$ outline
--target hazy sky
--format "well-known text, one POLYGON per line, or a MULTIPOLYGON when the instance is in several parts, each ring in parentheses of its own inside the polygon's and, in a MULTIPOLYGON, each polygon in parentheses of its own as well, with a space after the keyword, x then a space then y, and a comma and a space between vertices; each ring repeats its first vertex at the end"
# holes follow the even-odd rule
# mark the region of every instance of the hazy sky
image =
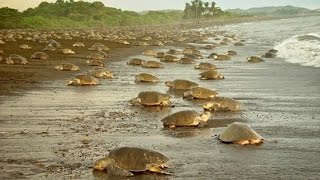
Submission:
MULTIPOLYGON (((107 6, 115 7, 120 9, 138 11, 150 10, 171 9, 183 9, 186 2, 191 2, 191 0, 100 0, 107 6)), ((214 0, 222 9, 239 8, 243 9, 247 9, 252 7, 275 6, 293 5, 294 6, 305 7, 311 9, 315 9, 320 8, 320 0, 214 0)), ((45 1, 50 2, 54 2, 57 0, 0 0, 0 7, 5 7, 7 6, 12 8, 19 9, 20 11, 24 10, 28 8, 37 6, 40 2, 45 1)), ((85 0, 90 2, 97 1, 95 0, 85 0)), ((209 3, 213 1, 208 0, 209 3)))

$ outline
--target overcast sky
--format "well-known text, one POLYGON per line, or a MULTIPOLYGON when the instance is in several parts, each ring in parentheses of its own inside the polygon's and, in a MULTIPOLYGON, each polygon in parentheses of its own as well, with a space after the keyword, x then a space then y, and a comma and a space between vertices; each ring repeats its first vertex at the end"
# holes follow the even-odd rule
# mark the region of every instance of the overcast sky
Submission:
MULTIPOLYGON (((107 6, 119 8, 125 10, 141 11, 150 10, 173 9, 184 9, 185 3, 187 2, 191 2, 191 0, 99 0, 107 6)), ((310 9, 316 9, 320 8, 320 0, 214 0, 217 4, 219 6, 223 9, 237 8, 246 9, 253 7, 276 6, 281 6, 290 5, 309 8, 310 9)), ((21 11, 26 9, 30 7, 36 7, 40 2, 45 1, 50 2, 54 2, 57 0, 0 0, 0 7, 9 7, 17 9, 21 11)), ((97 1, 95 0, 85 0, 90 2, 97 1)), ((211 0, 207 2, 212 2, 211 0)))

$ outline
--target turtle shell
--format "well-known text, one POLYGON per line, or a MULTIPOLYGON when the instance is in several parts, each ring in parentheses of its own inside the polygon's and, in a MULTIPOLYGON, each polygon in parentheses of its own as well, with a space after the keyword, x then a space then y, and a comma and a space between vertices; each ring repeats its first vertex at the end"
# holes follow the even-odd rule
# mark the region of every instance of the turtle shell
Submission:
POLYGON ((140 98, 141 102, 142 105, 149 106, 157 105, 164 101, 168 101, 171 97, 169 95, 154 91, 143 91, 145 92, 141 92, 138 94, 138 98, 140 98))
POLYGON ((187 94, 190 94, 193 98, 202 99, 206 99, 215 97, 218 93, 217 92, 206 88, 200 87, 195 87, 191 88, 187 94))
POLYGON ((172 114, 166 117, 161 120, 162 121, 164 126, 169 126, 173 125, 178 127, 179 126, 195 126, 199 124, 199 123, 195 122, 196 118, 196 117, 200 117, 200 114, 195 111, 191 110, 186 110, 184 111, 180 111, 172 114))
POLYGON ((172 88, 178 90, 188 90, 192 88, 193 87, 199 86, 198 85, 198 84, 194 82, 186 80, 178 79, 176 80, 175 80, 171 83, 173 84, 172 88))
POLYGON ((146 61, 138 58, 134 58, 130 60, 126 63, 129 65, 141 65, 146 61))
POLYGON ((228 125, 226 129, 220 134, 219 139, 223 142, 230 143, 245 140, 254 140, 256 139, 263 140, 263 137, 261 136, 256 132, 248 125, 244 123, 240 122, 235 122, 233 123, 228 125))
POLYGON ((63 70, 66 71, 78 71, 79 69, 80 68, 76 65, 69 63, 64 63, 57 65, 55 68, 55 69, 63 71, 63 70))
POLYGON ((206 70, 212 70, 216 69, 216 66, 213 64, 205 62, 204 62, 200 63, 200 64, 195 66, 195 69, 206 70))
MULTIPOLYGON (((213 103, 213 107, 205 108, 204 108, 205 110, 218 111, 239 111, 241 108, 241 103, 233 99, 226 97, 215 97, 208 102, 209 103, 213 103)), ((205 107, 207 104, 207 103, 203 106, 205 107)))
POLYGON ((169 54, 167 55, 166 55, 162 58, 161 59, 162 62, 176 62, 180 59, 179 58, 173 55, 169 54))
POLYGON ((147 73, 141 73, 137 75, 136 74, 135 79, 136 81, 145 82, 158 82, 159 80, 157 77, 147 73))
POLYGON ((256 56, 249 56, 251 57, 247 57, 248 62, 255 63, 263 62, 265 61, 261 58, 256 56))
POLYGON ((184 57, 180 58, 180 60, 178 62, 178 63, 183 64, 194 64, 195 61, 193 59, 185 57, 184 57))
POLYGON ((165 66, 161 63, 156 61, 148 61, 144 63, 143 62, 142 67, 151 68, 162 68, 165 66))
POLYGON ((121 147, 111 151, 108 156, 110 158, 114 159, 116 165, 120 168, 125 169, 125 170, 134 172, 135 171, 143 171, 147 170, 147 165, 154 164, 158 164, 160 165, 165 163, 169 161, 169 158, 168 158, 164 155, 156 151, 142 148, 134 147, 121 147))
POLYGON ((27 59, 19 55, 15 54, 11 54, 7 59, 6 57, 6 63, 9 64, 28 64, 28 61, 26 60, 27 59))
POLYGON ((220 79, 224 79, 224 76, 216 71, 217 70, 210 70, 203 72, 198 75, 200 75, 200 79, 213 79, 215 80, 220 79))
POLYGON ((31 57, 31 59, 43 59, 44 60, 49 58, 50 57, 46 54, 42 52, 35 52, 31 57))
POLYGON ((79 79, 81 83, 81 85, 88 85, 99 84, 99 79, 96 78, 90 75, 78 75, 74 77, 78 79, 79 79))

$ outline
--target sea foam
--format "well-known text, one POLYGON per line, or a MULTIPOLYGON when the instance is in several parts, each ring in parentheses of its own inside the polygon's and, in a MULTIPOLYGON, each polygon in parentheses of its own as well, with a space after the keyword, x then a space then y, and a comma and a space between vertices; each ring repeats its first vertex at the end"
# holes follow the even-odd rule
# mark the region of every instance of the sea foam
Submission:
POLYGON ((308 33, 310 34, 298 35, 297 35, 285 40, 274 47, 274 49, 278 50, 277 56, 281 58, 284 58, 287 62, 300 64, 304 66, 307 66, 320 67, 320 35, 316 33, 308 33))

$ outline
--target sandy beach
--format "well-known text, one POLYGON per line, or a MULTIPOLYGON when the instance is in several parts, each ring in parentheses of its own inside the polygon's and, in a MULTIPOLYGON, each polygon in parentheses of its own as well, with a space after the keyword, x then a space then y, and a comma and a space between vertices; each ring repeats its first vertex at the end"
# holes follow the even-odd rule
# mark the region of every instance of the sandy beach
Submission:
MULTIPOLYGON (((0 98, 0 166, 1 172, 0 179, 119 179, 92 170, 93 163, 114 148, 124 146, 135 146, 153 149, 163 153, 170 158, 168 171, 174 174, 169 176, 144 173, 128 179, 318 179, 320 175, 320 120, 320 99, 319 68, 307 67, 288 63, 279 58, 266 59, 266 62, 253 64, 247 62, 246 57, 257 54, 262 54, 269 49, 248 44, 238 47, 231 44, 211 50, 199 50, 206 58, 212 51, 221 53, 233 49, 239 53, 229 61, 215 61, 207 59, 196 60, 196 62, 211 62, 220 68, 219 72, 225 75, 225 80, 207 81, 199 80, 199 71, 194 69, 194 65, 174 64, 166 63, 164 69, 149 69, 127 66, 126 62, 135 57, 151 60, 156 58, 143 56, 142 52, 148 49, 164 51, 172 48, 182 50, 186 44, 174 43, 163 46, 128 46, 102 40, 75 39, 71 40, 58 40, 65 47, 71 47, 75 41, 82 41, 89 46, 82 48, 74 48, 76 55, 65 55, 54 52, 48 52, 49 60, 30 60, 30 64, 24 66, 0 64, 0 79, 1 83, 0 98), (180 95, 169 91, 163 82, 175 79, 185 79, 197 82, 201 86, 217 90, 219 95, 234 98, 244 104, 244 110, 236 113, 221 113, 213 115, 206 126, 202 128, 194 128, 164 129, 160 120, 166 116, 178 111, 191 109, 201 112, 203 101, 193 101, 182 99, 180 95), (89 52, 86 48, 97 41, 110 47, 110 58, 106 59, 108 69, 112 71, 115 78, 102 80, 102 85, 91 87, 77 87, 67 86, 66 82, 80 72, 58 72, 53 69, 54 65, 66 61, 79 65, 83 74, 89 69, 85 57, 89 52), (233 122, 246 122, 265 138, 265 142, 258 146, 244 146, 220 143, 217 137, 227 125, 233 122), (143 90, 154 90, 172 95, 172 100, 176 105, 172 108, 146 108, 130 106, 128 101, 143 90), (143 84, 134 82, 134 75, 142 72, 151 73, 159 77, 160 82, 156 84, 143 84)), ((16 42, 8 42, 0 47, 7 54, 15 53, 28 57, 36 50, 42 50, 43 44, 20 40, 16 42), (32 46, 33 50, 20 50, 17 45, 26 43, 32 46)))

